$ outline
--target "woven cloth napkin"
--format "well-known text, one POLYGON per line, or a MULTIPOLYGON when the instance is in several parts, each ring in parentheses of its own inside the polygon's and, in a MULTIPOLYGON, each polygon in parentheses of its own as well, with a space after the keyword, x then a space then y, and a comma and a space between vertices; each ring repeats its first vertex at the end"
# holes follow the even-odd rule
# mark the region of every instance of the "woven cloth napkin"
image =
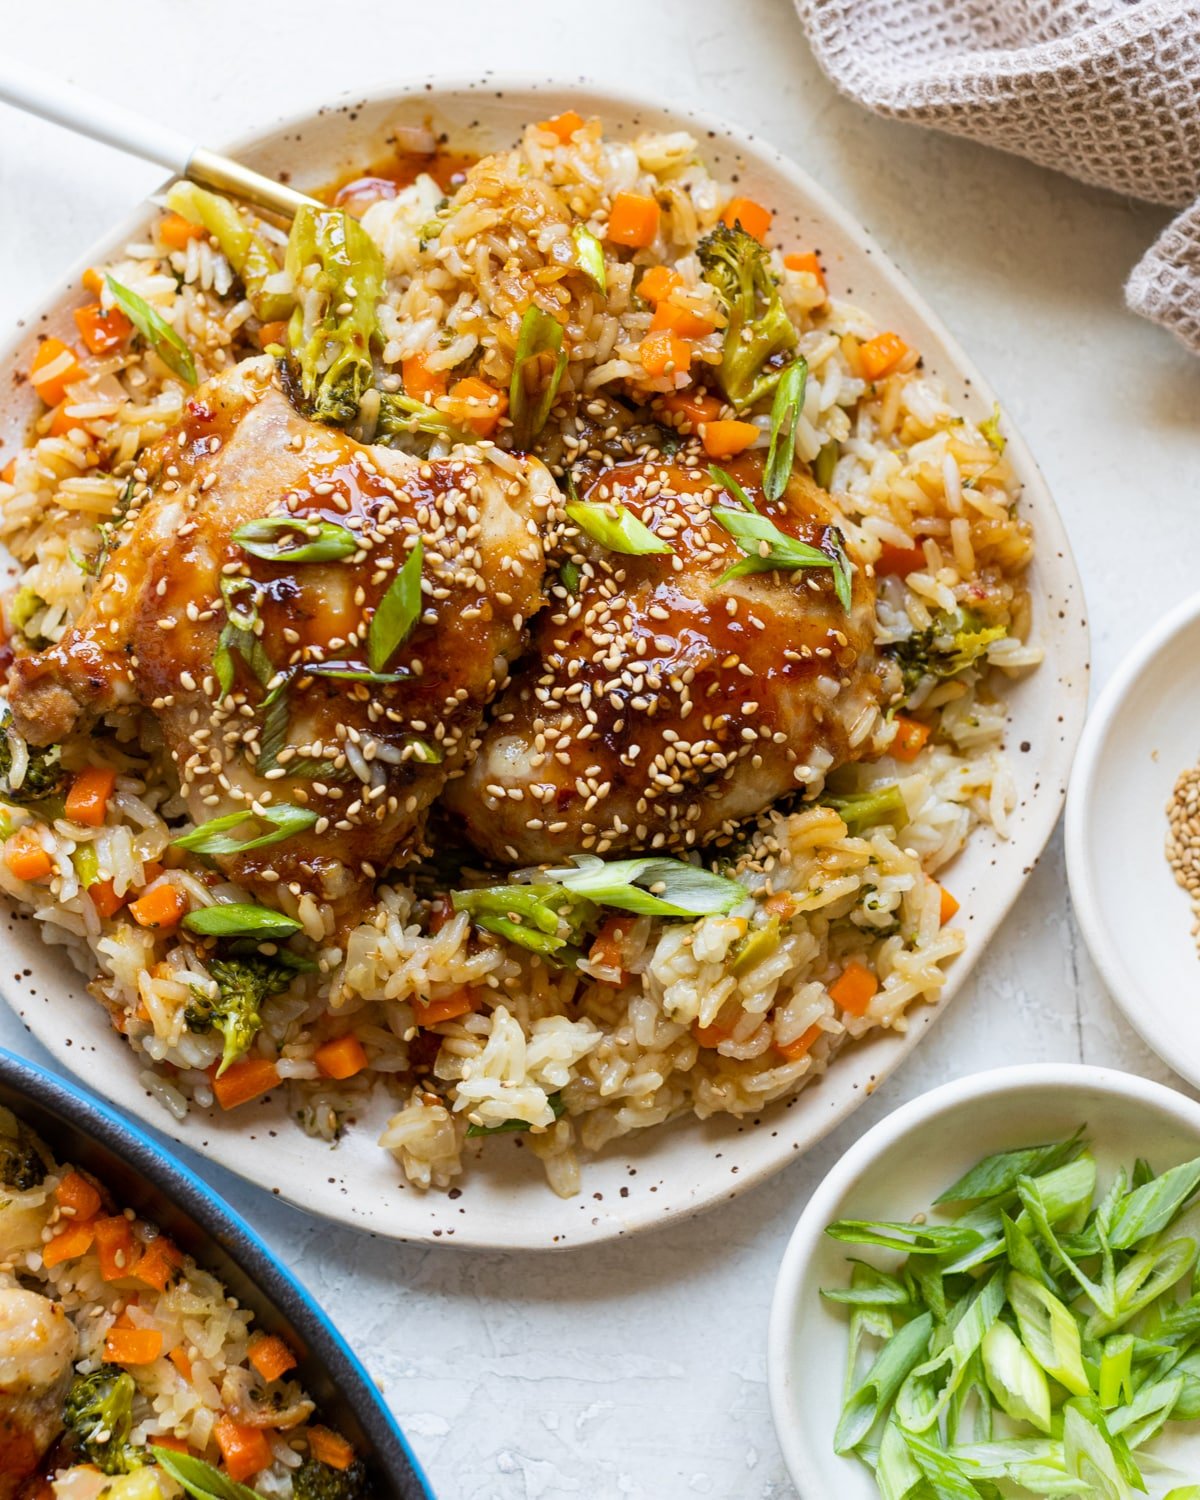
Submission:
POLYGON ((1134 198, 1183 208, 1134 269, 1125 288, 1128 307, 1174 332, 1191 351, 1200 354, 1200 0, 795 0, 817 60, 838 89, 879 114, 969 137, 1134 198))

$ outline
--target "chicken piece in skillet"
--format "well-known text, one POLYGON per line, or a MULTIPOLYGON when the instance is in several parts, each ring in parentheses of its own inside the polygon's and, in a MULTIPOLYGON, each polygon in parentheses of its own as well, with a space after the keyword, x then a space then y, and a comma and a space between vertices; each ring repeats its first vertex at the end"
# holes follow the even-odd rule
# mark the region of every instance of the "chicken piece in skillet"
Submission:
POLYGON ((232 878, 268 896, 279 882, 353 909, 377 873, 418 847, 425 812, 460 759, 525 640, 525 622, 542 603, 544 520, 559 496, 547 471, 536 459, 510 459, 503 469, 475 447, 429 462, 356 441, 298 415, 275 383, 272 360, 249 360, 196 392, 181 424, 144 455, 129 512, 84 615, 58 645, 13 664, 9 699, 18 731, 35 745, 59 742, 113 706, 141 703, 157 718, 196 823, 254 806, 291 804, 318 818, 291 838, 220 860, 232 878))
MULTIPOLYGON (((711 511, 738 507, 703 470, 632 460, 601 473, 581 498, 587 503, 618 502, 671 546, 671 554, 621 555, 580 534, 574 561, 580 576, 573 596, 561 586, 533 627, 531 653, 497 704, 474 761, 447 787, 445 801, 461 817, 474 844, 495 859, 522 864, 558 860, 580 850, 602 855, 628 850, 690 849, 731 831, 781 796, 815 782, 821 773, 866 754, 877 718, 881 679, 874 644, 874 586, 861 567, 852 568, 852 605, 842 607, 830 567, 755 572, 719 583, 722 574, 746 555, 711 511)), ((756 509, 780 530, 817 548, 834 549, 828 498, 809 478, 795 473, 779 503, 764 500, 758 461, 744 458, 732 467, 756 509)))
POLYGON ((10 1500, 34 1471, 62 1429, 62 1405, 78 1346, 77 1333, 62 1306, 41 1294, 15 1286, 0 1286, 0 1500, 10 1500))

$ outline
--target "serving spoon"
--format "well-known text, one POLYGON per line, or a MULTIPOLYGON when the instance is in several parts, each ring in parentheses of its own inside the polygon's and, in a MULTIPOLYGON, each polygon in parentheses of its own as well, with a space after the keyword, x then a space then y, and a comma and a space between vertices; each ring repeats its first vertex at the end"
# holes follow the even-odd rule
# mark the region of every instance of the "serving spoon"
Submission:
POLYGON ((107 145, 161 165, 175 175, 234 196, 289 219, 303 206, 322 207, 317 201, 242 165, 237 161, 203 147, 184 134, 43 71, 0 57, 0 101, 107 145))

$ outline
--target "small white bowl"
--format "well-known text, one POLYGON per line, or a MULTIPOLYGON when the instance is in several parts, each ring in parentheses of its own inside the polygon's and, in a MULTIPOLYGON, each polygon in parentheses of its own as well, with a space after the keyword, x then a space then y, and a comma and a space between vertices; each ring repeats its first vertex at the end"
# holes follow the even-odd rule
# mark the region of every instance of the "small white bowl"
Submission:
POLYGON ((1189 1082, 1200 1088, 1200 960, 1191 931, 1194 919, 1186 892, 1178 884, 1165 859, 1166 806, 1178 775, 1200 759, 1200 597, 1198 593, 1169 614, 1134 647, 1100 696, 1084 731, 1071 777, 1065 826, 1068 879, 1081 931, 1104 982, 1132 1024, 1155 1051, 1189 1082))
MULTIPOLYGON (((848 1284, 848 1255, 893 1268, 901 1256, 833 1241, 823 1233, 836 1218, 906 1220, 929 1207, 937 1195, 981 1157, 1002 1150, 1056 1140, 1084 1125, 1105 1186, 1116 1167, 1143 1155, 1158 1172, 1200 1155, 1200 1104, 1158 1083, 1116 1071, 1080 1065, 1048 1064, 1005 1068, 969 1076, 926 1093, 887 1116, 861 1138, 822 1181, 802 1215, 784 1254, 771 1309, 768 1338, 768 1381, 773 1419, 785 1461, 801 1500, 879 1500, 869 1470, 857 1458, 835 1455, 831 1441, 841 1410, 848 1335, 846 1310, 821 1298, 819 1289, 848 1284)), ((1156 1456, 1191 1478, 1200 1472, 1200 1432, 1195 1424, 1178 1424, 1148 1447, 1156 1456)), ((1163 1474, 1163 1490, 1183 1481, 1163 1474)))

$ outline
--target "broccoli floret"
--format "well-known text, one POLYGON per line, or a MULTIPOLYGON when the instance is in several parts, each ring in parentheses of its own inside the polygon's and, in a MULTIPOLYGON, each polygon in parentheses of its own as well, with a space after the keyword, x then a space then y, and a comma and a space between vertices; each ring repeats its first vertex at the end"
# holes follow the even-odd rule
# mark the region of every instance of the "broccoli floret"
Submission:
POLYGON ((723 391, 736 408, 745 409, 771 390, 786 367, 765 368, 771 357, 790 351, 797 342, 796 331, 783 306, 768 265, 765 249, 738 224, 733 229, 721 224, 700 242, 698 250, 705 277, 716 289, 728 319, 719 374, 723 391))
POLYGON ((288 327, 289 367, 293 385, 298 385, 304 409, 315 421, 345 426, 356 419, 363 394, 373 384, 372 342, 378 335, 376 307, 384 282, 383 262, 378 248, 354 218, 339 209, 302 208, 295 217, 284 261, 295 285, 298 302, 288 327))
POLYGON ((293 1493, 296 1500, 372 1500, 373 1490, 366 1467, 361 1460, 356 1460, 345 1469, 339 1470, 314 1458, 307 1458, 293 1474, 293 1493))
POLYGON ((208 971, 217 983, 219 992, 215 1000, 193 988, 193 1001, 185 1011, 185 1022, 192 1031, 205 1032, 215 1025, 225 1039, 219 1075, 249 1050, 262 1023, 261 1008, 266 999, 287 990, 299 968, 306 966, 304 960, 285 959, 282 954, 272 958, 257 954, 237 955, 207 960, 208 971))
POLYGON ((889 822, 898 833, 908 822, 907 808, 898 784, 893 782, 864 791, 843 795, 826 795, 820 799, 821 803, 836 810, 843 820, 850 835, 859 836, 868 829, 889 822))
POLYGON ((41 1185, 47 1174, 48 1164, 42 1147, 34 1133, 6 1109, 0 1108, 0 1186, 23 1193, 41 1185))
POLYGON ((953 611, 941 611, 928 628, 884 648, 900 666, 906 697, 911 697, 925 677, 940 679, 953 677, 975 663, 993 641, 1004 638, 1007 632, 1003 626, 985 626, 980 616, 970 609, 960 608, 953 611))
POLYGON ((103 1364, 92 1373, 77 1375, 69 1388, 63 1408, 63 1426, 89 1460, 108 1476, 126 1474, 147 1464, 149 1459, 145 1449, 130 1444, 128 1439, 133 1423, 132 1409, 136 1388, 132 1375, 115 1365, 103 1364))
POLYGON ((265 241, 253 231, 234 203, 189 181, 177 181, 167 193, 166 206, 192 223, 201 225, 217 242, 236 274, 240 277, 257 316, 265 323, 288 317, 294 301, 288 292, 268 291, 267 283, 279 270, 265 241))
POLYGON ((0 721, 0 801, 19 806, 28 806, 40 802, 61 792, 67 780, 67 774, 60 762, 59 746, 40 747, 27 746, 28 764, 19 788, 14 789, 10 781, 14 762, 14 742, 17 738, 10 720, 0 721))

